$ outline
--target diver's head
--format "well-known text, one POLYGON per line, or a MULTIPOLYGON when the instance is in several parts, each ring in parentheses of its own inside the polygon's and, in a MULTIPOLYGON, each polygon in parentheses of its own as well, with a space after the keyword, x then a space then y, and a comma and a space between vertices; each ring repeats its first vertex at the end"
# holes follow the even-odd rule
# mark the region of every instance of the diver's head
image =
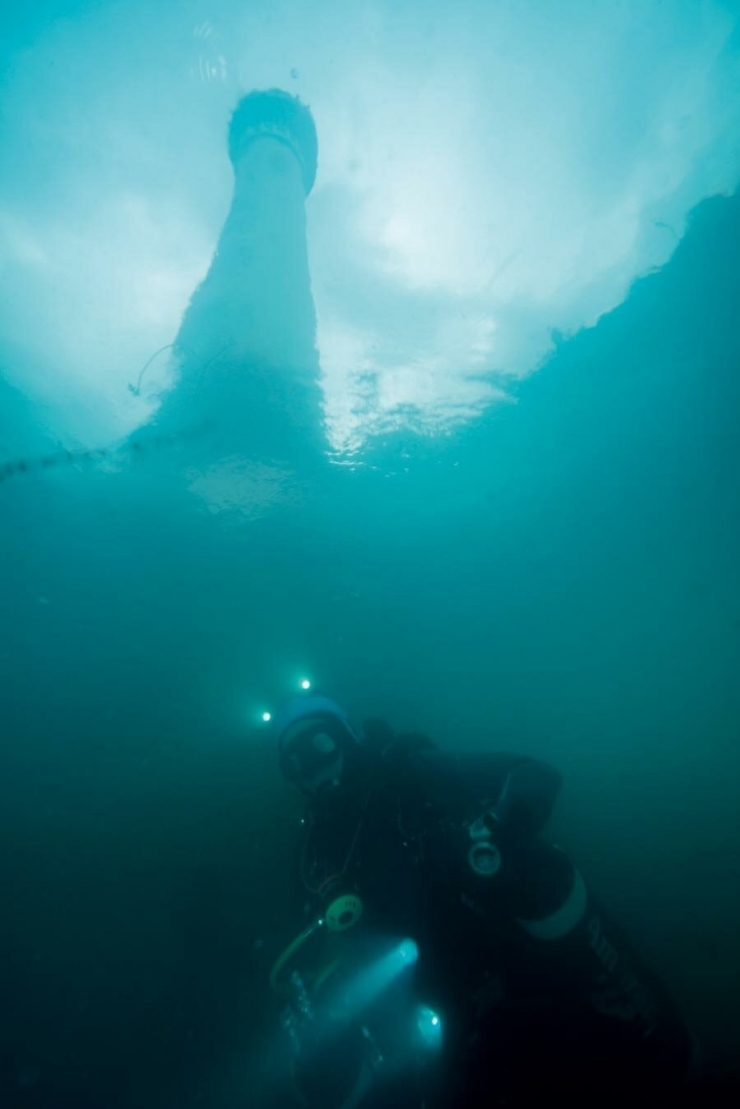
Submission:
POLYGON ((358 757, 361 742, 343 709, 330 699, 320 695, 298 696, 289 702, 276 714, 273 727, 277 737, 280 766, 284 776, 306 794, 312 796, 328 791, 344 783, 358 757))

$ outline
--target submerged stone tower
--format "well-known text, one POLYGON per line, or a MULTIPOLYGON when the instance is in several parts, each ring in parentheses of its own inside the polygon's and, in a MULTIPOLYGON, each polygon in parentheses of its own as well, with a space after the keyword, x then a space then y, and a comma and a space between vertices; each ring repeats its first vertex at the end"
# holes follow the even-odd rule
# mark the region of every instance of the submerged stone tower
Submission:
POLYGON ((191 299, 175 343, 176 381, 154 420, 158 430, 175 431, 207 418, 214 429, 209 460, 239 457, 265 462, 288 460, 323 442, 315 315, 310 286, 304 202, 313 185, 317 166, 317 135, 310 111, 294 97, 279 90, 247 94, 238 104, 229 127, 228 148, 235 175, 233 199, 208 274, 191 299))

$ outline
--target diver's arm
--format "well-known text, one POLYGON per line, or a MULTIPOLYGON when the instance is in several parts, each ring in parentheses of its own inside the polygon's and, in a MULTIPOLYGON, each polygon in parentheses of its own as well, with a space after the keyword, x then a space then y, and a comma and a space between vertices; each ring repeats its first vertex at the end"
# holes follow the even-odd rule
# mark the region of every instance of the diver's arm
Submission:
POLYGON ((536 838, 543 830, 551 815, 562 785, 561 774, 551 766, 539 760, 512 754, 488 752, 454 754, 433 749, 415 751, 407 760, 407 776, 427 802, 451 809, 461 807, 486 809, 497 826, 498 836, 510 843, 529 841, 536 838))
POLYGON ((532 840, 542 832, 551 815, 562 785, 561 775, 552 767, 538 760, 528 758, 517 762, 506 775, 499 795, 496 802, 489 812, 505 837, 515 841, 532 840))

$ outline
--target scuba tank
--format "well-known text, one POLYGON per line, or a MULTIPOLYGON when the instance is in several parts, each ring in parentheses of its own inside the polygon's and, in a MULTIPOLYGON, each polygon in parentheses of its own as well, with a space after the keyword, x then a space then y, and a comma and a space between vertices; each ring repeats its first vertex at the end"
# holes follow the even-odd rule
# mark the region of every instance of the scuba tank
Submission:
POLYGON ((505 971, 509 994, 527 999, 523 1021, 537 1027, 537 998, 541 996, 543 1018, 540 1025, 551 1039, 549 1055, 564 1076, 566 1055, 582 1051, 583 1082, 600 1067, 600 1077, 591 1092, 600 1093, 599 1081, 609 1089, 624 1081, 630 1089, 637 1074, 660 1090, 680 1086, 689 1078, 694 1043, 677 1007, 659 978, 646 967, 624 935, 597 900, 566 853, 542 838, 510 838, 494 812, 488 810, 467 827, 466 890, 476 905, 505 906, 518 931, 517 954, 505 971))

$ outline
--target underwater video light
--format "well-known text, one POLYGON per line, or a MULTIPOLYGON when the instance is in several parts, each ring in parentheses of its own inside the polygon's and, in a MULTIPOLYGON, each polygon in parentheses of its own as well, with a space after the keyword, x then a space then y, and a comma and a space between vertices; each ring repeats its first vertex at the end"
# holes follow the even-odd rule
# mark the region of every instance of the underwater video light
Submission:
POLYGON ((398 947, 396 953, 397 957, 401 964, 407 964, 417 962, 419 954, 418 947, 415 941, 409 938, 402 941, 398 947))

